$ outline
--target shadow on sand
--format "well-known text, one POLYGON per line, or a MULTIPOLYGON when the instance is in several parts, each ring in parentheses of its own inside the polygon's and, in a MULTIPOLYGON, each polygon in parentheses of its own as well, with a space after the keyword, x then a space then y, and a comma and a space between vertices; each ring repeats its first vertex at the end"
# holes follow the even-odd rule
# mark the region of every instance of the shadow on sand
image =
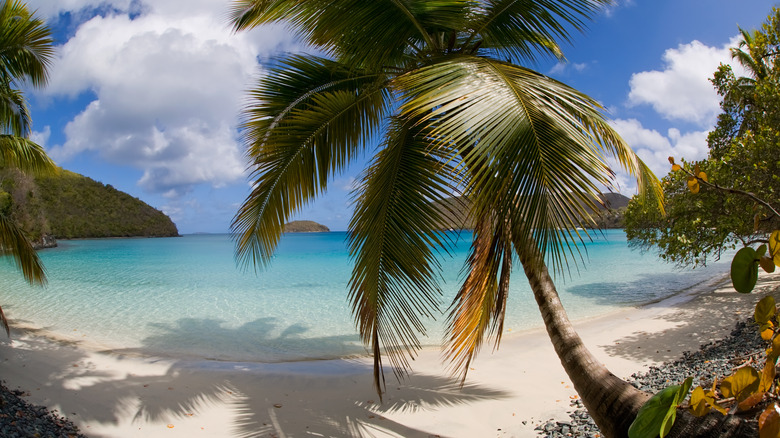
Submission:
MULTIPOLYGON (((416 430, 384 416, 506 398, 509 394, 503 390, 475 385, 460 386, 459 382, 444 376, 413 374, 397 385, 388 369, 388 386, 384 402, 380 404, 372 387, 372 370, 365 360, 345 359, 274 364, 156 359, 136 356, 132 350, 97 353, 85 352, 72 343, 55 342, 29 333, 14 333, 15 342, 0 342, 0 371, 12 387, 21 386, 32 394, 31 401, 57 407, 61 413, 77 423, 87 436, 110 436, 100 431, 118 427, 148 427, 152 423, 192 423, 213 410, 226 410, 224 430, 207 430, 208 436, 252 437, 267 436, 317 436, 356 437, 371 436, 378 433, 407 437, 434 437, 436 431, 416 430), (133 373, 106 371, 105 360, 116 364, 118 369, 133 369, 133 373), (121 366, 126 361, 142 362, 142 369, 121 366), (38 391, 55 396, 36 398, 38 391)), ((270 321, 262 319, 234 329, 225 328, 213 320, 182 319, 145 341, 142 349, 171 349, 180 342, 192 342, 188 333, 210 334, 204 348, 214 342, 243 339, 249 344, 254 337, 266 336, 275 325, 270 321)), ((302 328, 293 326, 281 331, 279 341, 296 341, 302 328)), ((316 339, 306 342, 353 343, 351 336, 340 339, 316 339)))
POLYGON ((663 301, 653 305, 677 309, 655 318, 670 328, 657 332, 639 331, 620 338, 616 344, 605 346, 605 350, 609 355, 630 359, 638 362, 647 361, 667 362, 679 358, 684 351, 695 351, 701 345, 727 336, 738 322, 752 317, 755 304, 766 295, 772 294, 776 299, 780 298, 780 280, 774 279, 761 281, 756 289, 750 294, 739 294, 731 288, 729 280, 725 279, 715 291, 707 292, 708 300, 693 300, 690 305, 676 307, 675 302, 663 301), (706 301, 706 305, 695 305, 706 301))

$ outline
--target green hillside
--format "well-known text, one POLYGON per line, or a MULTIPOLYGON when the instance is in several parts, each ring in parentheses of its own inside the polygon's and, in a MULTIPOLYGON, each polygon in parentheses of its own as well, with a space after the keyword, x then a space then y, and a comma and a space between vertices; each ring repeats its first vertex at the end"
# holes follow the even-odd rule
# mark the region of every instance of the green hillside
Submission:
MULTIPOLYGON (((605 205, 603 209, 599 204, 599 211, 593 212, 586 208, 596 223, 596 228, 622 228, 624 213, 629 200, 626 196, 616 193, 604 193, 599 196, 601 202, 605 205)), ((444 229, 473 229, 473 222, 466 215, 468 208, 468 200, 460 197, 451 197, 435 203, 443 213, 445 219, 439 224, 439 228, 444 229)))
POLYGON ((75 173, 62 169, 57 175, 33 178, 11 169, 0 170, 0 210, 12 216, 36 243, 40 243, 45 236, 57 238, 148 237, 179 236, 176 226, 165 214, 142 201, 112 187, 75 173))

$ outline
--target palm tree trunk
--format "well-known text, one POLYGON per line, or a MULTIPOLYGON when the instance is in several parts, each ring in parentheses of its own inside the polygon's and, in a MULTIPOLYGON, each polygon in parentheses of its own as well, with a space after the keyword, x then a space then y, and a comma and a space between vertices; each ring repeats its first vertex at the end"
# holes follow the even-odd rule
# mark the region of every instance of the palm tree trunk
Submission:
POLYGON ((543 318, 546 329, 556 352, 566 372, 589 413, 603 433, 605 437, 626 437, 630 426, 640 407, 651 395, 637 389, 613 374, 589 352, 574 329, 561 303, 555 286, 540 253, 533 242, 529 240, 521 252, 520 260, 543 318))

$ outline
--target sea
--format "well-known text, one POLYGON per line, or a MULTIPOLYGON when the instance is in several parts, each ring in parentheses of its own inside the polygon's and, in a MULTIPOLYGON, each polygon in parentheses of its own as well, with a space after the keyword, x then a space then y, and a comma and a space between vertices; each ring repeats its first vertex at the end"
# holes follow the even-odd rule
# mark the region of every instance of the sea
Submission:
MULTIPOLYGON (((236 265, 233 240, 226 234, 201 234, 170 238, 140 239, 59 240, 59 247, 38 252, 49 274, 46 287, 29 287, 11 261, 0 263, 0 304, 14 325, 38 328, 62 338, 82 341, 106 351, 195 360, 278 362, 325 359, 366 354, 357 334, 347 295, 352 262, 347 251, 347 234, 343 232, 285 234, 269 267, 261 271, 236 265)), ((574 258, 568 271, 554 275, 562 302, 573 320, 593 317, 664 298, 727 273, 727 257, 704 268, 681 269, 661 261, 655 253, 631 249, 622 230, 591 232, 579 258, 574 258)), ((447 255, 442 255, 442 314, 427 321, 427 336, 422 339, 423 345, 441 345, 448 307, 463 278, 463 269, 471 239, 470 232, 453 234, 457 246, 447 255)), ((519 263, 512 276, 505 323, 505 336, 542 326, 542 321, 519 263)))

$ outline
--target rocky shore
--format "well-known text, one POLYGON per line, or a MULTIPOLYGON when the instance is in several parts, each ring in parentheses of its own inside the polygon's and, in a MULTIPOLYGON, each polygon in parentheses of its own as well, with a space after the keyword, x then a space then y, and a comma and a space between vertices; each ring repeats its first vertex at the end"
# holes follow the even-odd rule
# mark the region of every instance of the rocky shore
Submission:
POLYGON ((42 406, 32 405, 23 399, 24 392, 20 390, 10 390, 4 385, 0 385, 0 436, 8 438, 25 438, 29 437, 56 438, 86 438, 73 423, 42 406))
MULTIPOLYGON (((651 367, 647 373, 632 375, 628 380, 632 385, 646 392, 655 393, 670 385, 679 384, 688 377, 693 377, 694 387, 700 385, 706 388, 712 386, 714 376, 720 379, 731 374, 734 368, 752 360, 755 366, 763 366, 762 358, 766 343, 760 337, 752 319, 738 323, 728 338, 702 345, 699 351, 684 353, 682 357, 672 362, 666 363, 659 367, 651 367)), ((549 438, 578 437, 601 437, 600 431, 584 408, 581 401, 577 399, 571 403, 573 410, 568 421, 550 421, 536 428, 539 435, 549 438)))

